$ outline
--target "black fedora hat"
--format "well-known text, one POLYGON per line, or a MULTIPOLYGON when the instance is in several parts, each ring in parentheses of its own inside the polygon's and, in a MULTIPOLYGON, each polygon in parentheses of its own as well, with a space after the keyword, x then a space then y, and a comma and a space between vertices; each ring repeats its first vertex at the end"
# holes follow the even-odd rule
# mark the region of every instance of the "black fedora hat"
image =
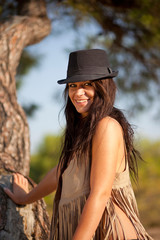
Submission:
POLYGON ((60 84, 68 83, 85 81, 92 80, 96 80, 106 78, 112 78, 117 76, 118 72, 119 71, 112 71, 112 70, 109 66, 107 55, 105 51, 101 49, 90 49, 88 50, 81 50, 73 52, 70 53, 68 66, 67 75, 66 79, 64 79, 57 81, 60 84))

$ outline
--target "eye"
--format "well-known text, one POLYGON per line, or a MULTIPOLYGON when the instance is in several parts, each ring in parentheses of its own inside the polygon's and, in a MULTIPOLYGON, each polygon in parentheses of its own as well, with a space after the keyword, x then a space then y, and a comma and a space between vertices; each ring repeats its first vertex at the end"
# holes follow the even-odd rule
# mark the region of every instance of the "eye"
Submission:
POLYGON ((92 86, 92 83, 91 82, 87 82, 83 85, 88 86, 92 86))
POLYGON ((72 84, 74 83, 70 84, 69 83, 69 88, 75 88, 76 86, 76 84, 72 84))

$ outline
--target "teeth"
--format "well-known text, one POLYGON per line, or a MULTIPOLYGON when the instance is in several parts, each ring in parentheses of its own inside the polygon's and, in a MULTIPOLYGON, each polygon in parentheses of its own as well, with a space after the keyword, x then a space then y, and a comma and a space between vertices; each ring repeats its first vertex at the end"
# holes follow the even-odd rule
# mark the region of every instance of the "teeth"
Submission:
POLYGON ((77 100, 77 102, 86 102, 88 100, 77 100))

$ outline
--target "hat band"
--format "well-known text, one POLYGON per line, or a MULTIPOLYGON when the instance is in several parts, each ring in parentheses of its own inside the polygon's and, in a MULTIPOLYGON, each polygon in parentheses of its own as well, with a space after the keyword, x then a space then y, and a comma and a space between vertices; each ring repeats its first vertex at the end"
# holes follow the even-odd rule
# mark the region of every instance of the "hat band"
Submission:
POLYGON ((112 73, 112 69, 108 67, 92 67, 90 68, 77 69, 75 70, 73 69, 69 71, 67 71, 67 78, 70 77, 74 76, 75 75, 95 75, 93 74, 98 75, 102 75, 106 74, 107 75, 112 73))

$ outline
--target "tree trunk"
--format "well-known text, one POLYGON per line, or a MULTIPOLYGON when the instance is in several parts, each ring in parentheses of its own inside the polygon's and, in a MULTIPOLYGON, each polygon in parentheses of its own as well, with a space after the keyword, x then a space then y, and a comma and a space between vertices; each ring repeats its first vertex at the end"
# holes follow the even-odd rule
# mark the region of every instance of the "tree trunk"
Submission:
MULTIPOLYGON (((49 223, 48 216, 46 213, 44 201, 39 201, 33 204, 21 207, 19 207, 12 202, 4 193, 2 187, 6 186, 12 189, 12 172, 19 172, 28 178, 30 165, 30 151, 29 130, 27 120, 24 111, 17 102, 16 89, 16 83, 15 79, 16 71, 24 47, 39 42, 50 33, 51 26, 50 21, 47 17, 45 2, 44 0, 30 0, 28 1, 18 0, 19 15, 11 17, 1 23, 0 28, 0 239, 6 240, 41 239, 47 239, 49 234, 49 223)), ((30 181, 30 187, 33 187, 32 181, 30 181)))

